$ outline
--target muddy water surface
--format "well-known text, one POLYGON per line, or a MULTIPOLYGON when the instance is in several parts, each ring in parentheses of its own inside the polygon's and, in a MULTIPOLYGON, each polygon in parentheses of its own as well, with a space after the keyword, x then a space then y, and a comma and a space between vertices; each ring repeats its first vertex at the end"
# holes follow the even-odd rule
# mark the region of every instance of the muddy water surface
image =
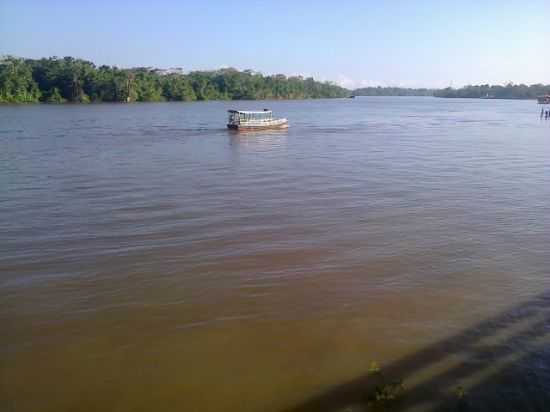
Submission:
POLYGON ((455 402, 456 386, 465 387, 468 399, 478 409, 520 405, 520 410, 546 410, 550 404, 549 299, 545 294, 550 288, 550 121, 539 120, 536 103, 528 101, 449 100, 430 98, 360 98, 315 101, 55 106, 0 106, 0 404, 5 411, 265 411, 362 410, 373 380, 365 376, 373 360, 393 379, 403 379, 408 395, 403 410, 428 410, 455 402), (290 120, 291 126, 284 132, 235 134, 224 129, 227 108, 267 108, 290 120))

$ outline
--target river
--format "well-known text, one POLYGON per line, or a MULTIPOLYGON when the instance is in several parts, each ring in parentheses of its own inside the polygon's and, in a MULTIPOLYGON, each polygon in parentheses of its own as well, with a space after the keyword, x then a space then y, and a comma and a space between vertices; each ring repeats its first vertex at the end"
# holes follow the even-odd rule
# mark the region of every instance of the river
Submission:
POLYGON ((550 120, 541 119, 535 102, 426 98, 360 97, 334 100, 131 104, 0 106, 0 403, 2 411, 330 411, 363 410, 374 378, 366 373, 375 361, 390 378, 404 380, 406 410, 430 410, 453 402, 458 389, 475 408, 541 410, 550 405, 550 293, 550 120), (238 134, 225 129, 227 110, 266 108, 291 122, 288 131, 238 134))

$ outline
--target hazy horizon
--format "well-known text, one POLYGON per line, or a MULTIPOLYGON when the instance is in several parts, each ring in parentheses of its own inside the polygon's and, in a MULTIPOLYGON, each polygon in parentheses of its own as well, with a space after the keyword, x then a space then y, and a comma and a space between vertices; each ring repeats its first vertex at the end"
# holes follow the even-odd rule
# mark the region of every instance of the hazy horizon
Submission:
POLYGON ((469 0, 456 6, 427 0, 410 4, 400 0, 387 5, 373 2, 344 1, 337 4, 321 1, 311 5, 283 0, 275 6, 262 2, 249 1, 240 8, 233 3, 214 1, 208 3, 161 1, 152 6, 142 1, 124 2, 112 5, 104 1, 96 1, 91 4, 61 0, 44 4, 37 1, 23 0, 15 4, 0 0, 0 54, 31 58, 71 56, 118 67, 182 67, 185 71, 208 70, 231 67, 241 70, 249 69, 267 74, 299 75, 336 83, 351 89, 370 86, 428 88, 459 87, 470 84, 526 84, 549 83, 550 61, 544 42, 550 34, 548 3, 538 0, 527 3, 490 1, 481 4, 469 0))

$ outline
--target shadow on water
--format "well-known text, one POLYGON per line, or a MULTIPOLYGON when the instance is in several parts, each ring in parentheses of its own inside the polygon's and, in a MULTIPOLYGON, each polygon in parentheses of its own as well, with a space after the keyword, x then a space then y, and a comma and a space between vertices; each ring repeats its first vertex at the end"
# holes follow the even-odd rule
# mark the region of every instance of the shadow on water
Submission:
POLYGON ((381 373, 384 377, 383 386, 388 382, 403 382, 402 391, 395 399, 381 402, 373 401, 373 394, 380 393, 381 381, 376 374, 368 373, 326 391, 287 411, 288 412, 385 411, 550 411, 550 293, 544 293, 448 338, 439 341, 415 353, 387 365, 381 365, 381 373))

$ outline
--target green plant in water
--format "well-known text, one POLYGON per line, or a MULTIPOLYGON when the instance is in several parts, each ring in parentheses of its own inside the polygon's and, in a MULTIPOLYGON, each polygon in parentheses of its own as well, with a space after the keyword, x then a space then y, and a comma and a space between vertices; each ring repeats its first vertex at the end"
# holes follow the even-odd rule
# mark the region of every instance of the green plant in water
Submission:
MULTIPOLYGON (((383 372, 378 363, 373 361, 368 368, 368 374, 371 380, 375 382, 374 387, 366 396, 366 411, 376 412, 380 411, 387 412, 394 410, 399 402, 401 402, 405 396, 405 386, 402 380, 390 380, 383 372)), ((452 411, 463 412, 470 410, 467 398, 468 393, 463 386, 459 385, 452 391, 458 402, 450 406, 452 411)))
POLYGON ((370 365, 368 370, 368 374, 372 375, 379 374, 381 371, 379 366, 377 362, 373 361, 370 365))
POLYGON ((457 387, 456 387, 454 392, 455 392, 456 397, 460 400, 464 399, 467 393, 465 389, 465 388, 460 385, 457 387))
POLYGON ((471 411, 471 405, 469 401, 467 396, 468 394, 466 390, 463 386, 460 385, 455 388, 453 392, 456 397, 457 402, 455 404, 455 408, 454 410, 458 412, 462 412, 471 411))
POLYGON ((367 397, 367 409, 373 411, 387 411, 391 410, 392 406, 404 396, 405 388, 402 380, 398 380, 390 381, 383 373, 378 363, 372 362, 368 370, 368 373, 372 378, 378 380, 371 394, 370 392, 367 397))

